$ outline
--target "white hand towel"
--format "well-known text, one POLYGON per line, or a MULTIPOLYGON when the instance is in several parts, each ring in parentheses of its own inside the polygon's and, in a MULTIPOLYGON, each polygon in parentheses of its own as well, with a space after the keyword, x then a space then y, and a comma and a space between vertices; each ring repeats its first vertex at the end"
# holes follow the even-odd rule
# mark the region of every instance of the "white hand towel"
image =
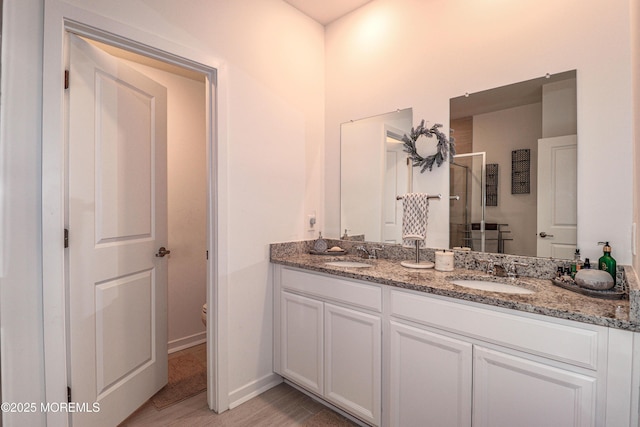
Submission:
POLYGON ((415 247, 415 240, 419 241, 419 247, 425 247, 426 232, 427 226, 428 202, 428 194, 424 193, 407 193, 403 198, 403 227, 402 231, 403 245, 410 247, 415 247))

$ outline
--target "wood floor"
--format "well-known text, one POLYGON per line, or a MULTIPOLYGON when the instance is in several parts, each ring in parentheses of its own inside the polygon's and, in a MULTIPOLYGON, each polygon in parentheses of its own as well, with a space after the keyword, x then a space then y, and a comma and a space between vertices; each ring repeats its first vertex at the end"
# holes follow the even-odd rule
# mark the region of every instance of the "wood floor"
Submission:
MULTIPOLYGON (((145 404, 119 426, 123 427, 152 426, 188 426, 192 427, 205 426, 222 426, 226 427, 239 426, 265 427, 270 426, 276 427, 295 426, 355 426, 355 424, 290 386, 283 383, 235 408, 218 415, 208 408, 206 391, 162 410, 157 410, 149 401, 145 404)), ((204 344, 181 352, 190 352, 206 359, 206 352, 204 344)), ((168 357, 175 357, 181 353, 174 353, 168 357)))

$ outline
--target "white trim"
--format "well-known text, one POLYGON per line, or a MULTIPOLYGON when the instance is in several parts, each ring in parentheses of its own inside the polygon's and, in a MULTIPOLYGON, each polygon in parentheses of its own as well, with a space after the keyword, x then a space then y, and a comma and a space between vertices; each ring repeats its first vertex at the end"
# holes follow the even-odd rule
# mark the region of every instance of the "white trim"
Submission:
POLYGON ((168 342, 168 352, 169 354, 189 348, 206 342, 206 331, 204 331, 199 333, 188 336, 174 340, 168 342))
MULTIPOLYGON (((48 402, 66 402, 67 370, 67 354, 65 274, 65 251, 61 245, 65 223, 65 93, 61 83, 67 63, 66 34, 71 31, 158 59, 202 72, 207 75, 207 148, 209 185, 208 204, 210 215, 208 219, 208 237, 209 253, 215 255, 209 257, 207 279, 208 325, 216 325, 207 330, 208 354, 208 401, 211 408, 219 413, 228 409, 226 341, 227 315, 227 264, 226 251, 219 249, 227 247, 227 215, 221 207, 226 206, 227 82, 227 68, 224 62, 203 53, 56 0, 45 0, 42 141, 42 215, 43 309, 45 397, 48 402)), ((47 425, 68 425, 69 419, 65 413, 47 413, 47 425)))
POLYGON ((244 403, 283 382, 283 378, 275 373, 270 373, 258 379, 248 383, 237 389, 230 392, 229 397, 230 402, 229 409, 232 409, 244 403))

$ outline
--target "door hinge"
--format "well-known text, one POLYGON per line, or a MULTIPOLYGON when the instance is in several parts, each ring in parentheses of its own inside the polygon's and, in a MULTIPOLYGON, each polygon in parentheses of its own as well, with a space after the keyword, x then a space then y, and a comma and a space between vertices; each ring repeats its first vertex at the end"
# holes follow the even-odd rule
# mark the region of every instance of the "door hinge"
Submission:
POLYGON ((64 89, 68 89, 69 87, 69 70, 65 70, 64 75, 64 89))
POLYGON ((209 257, 209 252, 210 251, 206 250, 206 258, 208 261, 209 257))
POLYGON ((71 403, 72 400, 71 395, 71 390, 70 386, 67 386, 67 402, 70 403, 71 403))
POLYGON ((69 230, 65 228, 64 231, 64 248, 68 248, 69 246, 69 230))

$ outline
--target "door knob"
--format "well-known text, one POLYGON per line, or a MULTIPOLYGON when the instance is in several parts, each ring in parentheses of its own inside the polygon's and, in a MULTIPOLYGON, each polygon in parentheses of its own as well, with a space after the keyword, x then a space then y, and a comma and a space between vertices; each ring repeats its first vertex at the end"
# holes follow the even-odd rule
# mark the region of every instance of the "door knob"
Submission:
POLYGON ((548 237, 554 237, 554 235, 550 234, 546 234, 548 233, 544 232, 545 231, 539 233, 539 236, 543 238, 548 237))
POLYGON ((166 249, 165 247, 160 247, 157 254, 154 256, 159 257, 163 257, 171 253, 171 251, 166 249))

